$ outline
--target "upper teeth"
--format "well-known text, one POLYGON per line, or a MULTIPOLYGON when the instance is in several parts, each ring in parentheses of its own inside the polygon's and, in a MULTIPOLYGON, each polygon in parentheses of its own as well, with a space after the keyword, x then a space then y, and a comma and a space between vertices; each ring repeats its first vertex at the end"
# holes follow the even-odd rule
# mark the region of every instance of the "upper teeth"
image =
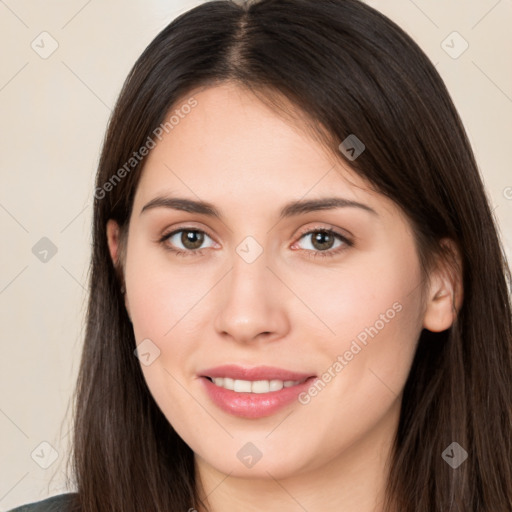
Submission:
POLYGON ((220 387, 237 392, 262 393, 266 393, 280 390, 284 387, 289 387, 297 385, 302 381, 263 380, 257 381, 237 380, 229 378, 212 378, 213 382, 220 387))

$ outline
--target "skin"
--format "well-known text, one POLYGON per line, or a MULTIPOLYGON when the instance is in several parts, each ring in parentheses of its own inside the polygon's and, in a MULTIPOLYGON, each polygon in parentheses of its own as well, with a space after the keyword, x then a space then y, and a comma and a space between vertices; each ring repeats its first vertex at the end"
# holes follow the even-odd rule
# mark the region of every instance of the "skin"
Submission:
POLYGON ((160 349, 160 355, 150 366, 140 365, 149 389, 167 419, 195 453, 199 489, 212 511, 380 511, 391 443, 396 430, 403 389, 421 330, 443 331, 454 321, 454 290, 456 278, 441 265, 424 281, 409 222, 395 203, 375 192, 342 161, 335 162, 299 123, 288 122, 241 87, 229 83, 199 91, 194 96, 198 104, 150 153, 137 189, 125 249, 121 251, 118 225, 109 220, 107 234, 112 260, 122 265, 126 288, 126 306, 131 319, 137 344, 148 338, 160 349), (206 395, 197 374, 202 369, 228 363, 250 366, 268 365, 322 376, 350 347, 353 339, 398 303, 401 309, 305 406, 297 401, 267 418, 243 419, 221 411, 206 395), (282 220, 278 218, 282 206, 291 200, 320 198, 330 196, 342 197, 370 206, 376 214, 354 206, 310 212, 282 220), (140 211, 150 200, 164 194, 211 202, 222 214, 222 220, 163 207, 140 211), (179 234, 162 243, 161 236, 179 228, 204 230, 203 254, 179 256, 165 248, 187 251, 179 234), (322 248, 307 231, 331 228, 355 242, 351 247, 336 238, 322 248), (235 250, 247 236, 252 236, 264 252, 249 264, 235 250), (263 457, 250 469, 237 458, 237 453, 248 441, 257 446, 263 457), (345 248, 332 257, 307 257, 307 253, 335 252, 340 246, 345 248))

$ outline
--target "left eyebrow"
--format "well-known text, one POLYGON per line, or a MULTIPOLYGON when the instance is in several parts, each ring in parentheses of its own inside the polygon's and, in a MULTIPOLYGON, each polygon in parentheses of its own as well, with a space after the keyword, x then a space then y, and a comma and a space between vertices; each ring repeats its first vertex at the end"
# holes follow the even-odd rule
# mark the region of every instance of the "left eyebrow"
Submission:
MULTIPOLYGON (((362 209, 378 217, 378 213, 372 208, 364 204, 359 202, 338 197, 326 197, 326 198, 307 200, 298 200, 287 203, 282 209, 280 213, 280 219, 287 218, 315 211, 328 210, 344 207, 353 207, 362 209)), ((185 198, 158 196, 147 203, 141 210, 140 215, 150 209, 162 207, 199 214, 222 219, 222 216, 217 208, 210 203, 203 201, 199 201, 185 198)))
POLYGON ((303 200, 293 201, 284 206, 280 214, 280 219, 288 218, 294 216, 320 210, 328 210, 345 207, 350 207, 359 208, 378 216, 378 213, 372 208, 364 204, 359 202, 338 197, 326 197, 326 198, 307 200, 303 200))

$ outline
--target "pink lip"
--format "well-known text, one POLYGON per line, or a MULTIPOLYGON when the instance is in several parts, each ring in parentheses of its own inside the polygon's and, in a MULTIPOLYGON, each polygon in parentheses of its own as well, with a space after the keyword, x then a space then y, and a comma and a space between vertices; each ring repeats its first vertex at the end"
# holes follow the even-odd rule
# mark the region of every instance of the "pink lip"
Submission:
POLYGON ((206 392, 212 401, 223 411, 235 416, 254 419, 269 416, 297 400, 299 394, 307 390, 316 377, 309 374, 301 373, 269 367, 244 368, 234 365, 227 365, 206 370, 200 374, 206 392), (240 393, 225 389, 214 384, 206 377, 226 377, 234 379, 254 381, 259 380, 283 380, 304 381, 297 385, 272 392, 262 394, 252 393, 240 393))

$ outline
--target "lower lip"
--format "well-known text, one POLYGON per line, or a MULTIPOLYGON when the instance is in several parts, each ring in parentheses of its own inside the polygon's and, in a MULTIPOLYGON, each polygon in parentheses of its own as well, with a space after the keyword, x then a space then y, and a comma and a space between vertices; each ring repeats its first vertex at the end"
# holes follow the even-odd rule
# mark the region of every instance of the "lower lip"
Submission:
POLYGON ((201 379, 210 398, 223 411, 236 416, 246 418, 259 418, 269 416, 273 414, 295 401, 298 401, 298 395, 308 389, 311 386, 312 380, 317 377, 310 377, 303 383, 276 391, 260 394, 256 393, 238 392, 232 391, 216 385, 204 376, 201 379))

